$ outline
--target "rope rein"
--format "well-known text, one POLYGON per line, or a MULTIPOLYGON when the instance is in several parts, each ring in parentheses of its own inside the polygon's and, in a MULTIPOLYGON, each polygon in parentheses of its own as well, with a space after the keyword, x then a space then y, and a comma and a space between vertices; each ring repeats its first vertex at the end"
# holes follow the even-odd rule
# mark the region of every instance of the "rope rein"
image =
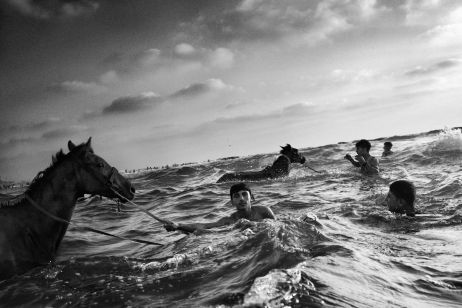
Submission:
POLYGON ((125 197, 119 193, 114 189, 111 187, 110 189, 118 196, 122 198, 128 202, 129 203, 135 206, 138 210, 143 212, 145 213, 152 218, 164 224, 171 224, 172 222, 166 219, 163 219, 151 213, 147 210, 143 208, 139 205, 133 202, 125 197))
MULTIPOLYGON (((35 201, 26 194, 24 194, 25 199, 26 199, 37 209, 44 214, 57 221, 68 225, 72 225, 78 228, 101 234, 124 240, 126 240, 144 244, 153 245, 164 245, 162 244, 150 241, 137 239, 133 239, 113 234, 93 228, 84 226, 68 221, 57 216, 49 212, 36 203, 35 201)), ((77 164, 91 174, 100 182, 107 187, 113 192, 120 197, 134 205, 140 210, 144 212, 153 218, 163 223, 167 223, 170 221, 161 219, 145 210, 116 191, 113 187, 112 178, 117 170, 113 167, 111 167, 111 172, 108 179, 103 178, 103 176, 94 172, 84 164, 77 160, 76 161, 77 164)), ((118 204, 118 208, 120 212, 120 209, 118 204)))
POLYGON ((83 226, 79 224, 63 219, 49 212, 36 203, 35 201, 26 194, 25 195, 25 199, 26 199, 37 209, 44 214, 57 221, 63 223, 82 229, 109 236, 124 240, 132 241, 134 242, 152 245, 164 245, 159 243, 158 243, 150 241, 137 239, 132 239, 125 237, 108 233, 109 232, 102 231, 94 228, 83 226))

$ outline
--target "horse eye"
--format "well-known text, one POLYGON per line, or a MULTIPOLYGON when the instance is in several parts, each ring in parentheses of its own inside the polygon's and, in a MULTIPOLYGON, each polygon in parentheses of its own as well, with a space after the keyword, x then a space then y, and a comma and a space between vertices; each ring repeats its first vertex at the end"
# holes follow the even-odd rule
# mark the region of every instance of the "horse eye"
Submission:
POLYGON ((101 168, 104 167, 104 164, 100 162, 98 164, 97 162, 97 167, 101 168))

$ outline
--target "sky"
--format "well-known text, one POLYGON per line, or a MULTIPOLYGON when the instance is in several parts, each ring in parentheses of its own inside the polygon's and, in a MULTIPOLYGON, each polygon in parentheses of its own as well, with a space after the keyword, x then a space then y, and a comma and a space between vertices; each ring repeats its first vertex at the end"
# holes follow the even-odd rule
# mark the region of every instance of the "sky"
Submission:
POLYGON ((91 137, 94 151, 118 169, 132 169, 176 163, 197 162, 223 157, 277 152, 280 145, 290 144, 298 149, 363 138, 373 138, 420 132, 462 125, 462 87, 462 2, 454 0, 328 0, 318 1, 292 0, 156 0, 2 0, 0 8, 0 179, 29 180, 51 163, 51 156, 62 148, 67 151, 68 139, 78 144, 91 137))

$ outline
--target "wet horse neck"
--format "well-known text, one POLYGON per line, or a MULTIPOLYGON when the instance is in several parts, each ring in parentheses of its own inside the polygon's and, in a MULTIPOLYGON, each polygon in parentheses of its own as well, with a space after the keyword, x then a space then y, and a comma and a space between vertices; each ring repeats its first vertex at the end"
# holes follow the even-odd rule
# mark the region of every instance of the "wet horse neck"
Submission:
POLYGON ((50 171, 50 174, 44 175, 45 178, 39 192, 30 192, 29 195, 35 202, 49 212, 63 219, 69 219, 71 215, 77 199, 82 194, 79 186, 77 174, 72 162, 63 162, 60 166, 55 169, 50 171))
MULTIPOLYGON (((32 191, 27 194, 35 203, 46 211, 62 219, 69 221, 72 215, 77 199, 81 194, 80 192, 77 174, 72 162, 64 162, 44 176, 43 182, 38 189, 40 191, 32 191)), ((67 229, 68 225, 62 222, 59 222, 36 209, 35 210, 34 221, 30 222, 31 228, 38 237, 40 237, 39 242, 48 241, 51 251, 55 253, 67 229)))

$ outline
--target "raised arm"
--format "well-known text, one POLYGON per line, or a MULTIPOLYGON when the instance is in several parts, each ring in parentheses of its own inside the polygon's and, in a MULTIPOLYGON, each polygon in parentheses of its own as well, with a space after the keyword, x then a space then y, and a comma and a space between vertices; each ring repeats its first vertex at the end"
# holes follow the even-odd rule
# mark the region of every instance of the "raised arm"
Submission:
POLYGON ((350 154, 346 154, 344 158, 350 161, 353 165, 353 166, 357 167, 361 167, 361 166, 360 162, 354 160, 350 154))

